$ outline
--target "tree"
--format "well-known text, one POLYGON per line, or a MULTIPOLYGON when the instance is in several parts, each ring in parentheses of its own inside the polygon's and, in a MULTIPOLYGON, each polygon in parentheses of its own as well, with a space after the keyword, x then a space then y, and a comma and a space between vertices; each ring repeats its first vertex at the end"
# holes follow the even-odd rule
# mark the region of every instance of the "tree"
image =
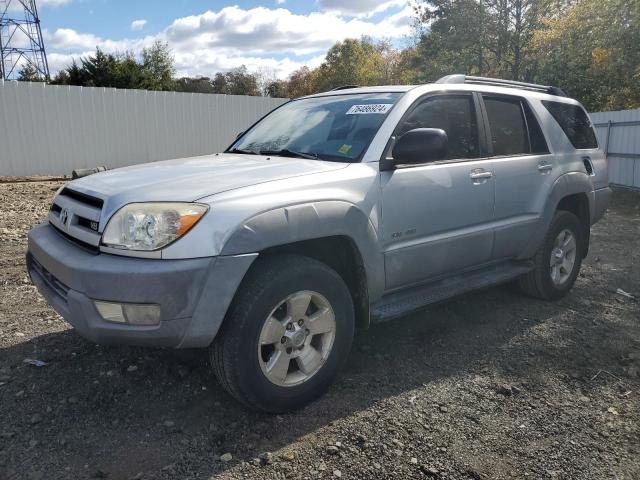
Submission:
POLYGON ((207 77, 200 77, 194 78, 186 77, 182 77, 176 81, 176 90, 180 92, 203 93, 215 93, 212 83, 211 79, 207 77))
POLYGON ((318 80, 319 72, 316 70, 312 70, 305 66, 293 72, 290 76, 287 83, 287 93, 289 98, 297 98, 303 96, 312 94, 318 92, 318 80))
POLYGON ((117 87, 117 74, 118 60, 114 55, 105 53, 98 47, 94 56, 90 56, 86 58, 80 58, 83 72, 78 76, 83 78, 83 82, 84 86, 104 87, 117 87))
POLYGON ((176 86, 173 78, 175 71, 173 54, 167 43, 157 41, 150 47, 142 50, 142 78, 140 85, 143 89, 167 91, 174 90, 176 86))
POLYGON ((265 95, 274 98, 289 98, 288 89, 288 82, 285 80, 273 80, 265 86, 265 95))
POLYGON ((212 82, 214 93, 234 95, 239 95, 260 96, 261 94, 256 75, 249 72, 247 68, 243 66, 233 69, 225 73, 217 73, 212 82))
POLYGON ((352 39, 347 39, 342 42, 338 42, 330 48, 323 63, 318 70, 317 86, 322 90, 329 90, 346 84, 365 85, 373 85, 380 84, 384 74, 384 62, 382 53, 367 39, 356 40, 352 39))
POLYGON ((41 82, 45 80, 40 74, 38 70, 30 63, 25 63, 20 70, 18 76, 18 81, 37 82, 41 82))
POLYGON ((640 0, 581 0, 568 8, 564 15, 546 19, 541 27, 534 33, 533 44, 539 63, 538 81, 560 86, 582 101, 588 109, 596 111, 601 110, 637 108, 640 104, 640 17, 640 0))
POLYGON ((416 9, 419 21, 424 29, 418 47, 419 63, 427 68, 423 76, 425 80, 431 80, 452 72, 494 76, 518 80, 529 80, 535 75, 536 63, 535 58, 531 54, 531 45, 533 34, 540 25, 545 11, 557 11, 559 0, 424 0, 416 9))

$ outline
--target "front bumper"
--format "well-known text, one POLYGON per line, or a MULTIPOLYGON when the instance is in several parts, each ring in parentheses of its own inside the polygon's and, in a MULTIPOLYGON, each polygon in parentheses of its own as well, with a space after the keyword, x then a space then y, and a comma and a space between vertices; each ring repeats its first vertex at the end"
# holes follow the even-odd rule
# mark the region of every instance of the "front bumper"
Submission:
POLYGON ((246 255, 178 260, 145 259, 87 252, 62 236, 49 223, 34 228, 28 235, 27 268, 32 281, 51 306, 72 325, 81 336, 100 344, 127 344, 183 348, 204 347, 210 344, 217 332, 242 278, 257 255, 246 255), (152 326, 139 326, 107 322, 97 312, 92 300, 99 300, 123 303, 151 303, 160 305, 161 315, 160 324, 152 326))

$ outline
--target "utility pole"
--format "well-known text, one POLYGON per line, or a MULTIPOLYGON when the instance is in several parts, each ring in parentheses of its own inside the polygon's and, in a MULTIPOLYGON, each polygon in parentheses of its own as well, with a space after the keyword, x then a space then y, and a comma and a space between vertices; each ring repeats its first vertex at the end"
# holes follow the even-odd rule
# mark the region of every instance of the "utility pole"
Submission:
POLYGON ((50 80, 49 69, 35 0, 0 0, 0 79, 8 80, 17 79, 20 69, 28 65, 44 80, 50 80))

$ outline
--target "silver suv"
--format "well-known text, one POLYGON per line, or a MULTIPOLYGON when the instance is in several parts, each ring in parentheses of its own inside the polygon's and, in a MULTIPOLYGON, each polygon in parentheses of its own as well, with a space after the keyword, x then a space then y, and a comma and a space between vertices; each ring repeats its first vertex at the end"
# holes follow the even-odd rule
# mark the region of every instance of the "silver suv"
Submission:
POLYGON ((30 231, 27 264, 31 279, 52 306, 84 337, 96 343, 209 348, 214 374, 231 394, 249 406, 271 412, 292 410, 318 397, 328 386, 349 354, 355 328, 392 319, 464 292, 517 279, 525 294, 549 300, 560 299, 571 289, 589 246, 590 226, 603 215, 610 197, 606 162, 584 108, 555 87, 452 74, 433 84, 415 86, 347 87, 291 101, 269 113, 237 138, 224 153, 134 166, 97 174, 67 183, 56 195, 46 223, 30 231))

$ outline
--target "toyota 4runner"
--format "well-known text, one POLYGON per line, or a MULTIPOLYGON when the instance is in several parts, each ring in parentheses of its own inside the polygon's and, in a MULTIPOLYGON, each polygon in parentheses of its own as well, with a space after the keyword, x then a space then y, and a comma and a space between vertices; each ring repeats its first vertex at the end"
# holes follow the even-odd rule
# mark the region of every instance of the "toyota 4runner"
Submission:
POLYGON ((273 412, 295 409, 319 396, 329 385, 350 351, 355 328, 395 318, 463 292, 515 280, 526 294, 548 300, 560 299, 572 288, 589 245, 590 226, 602 217, 610 198, 606 160, 584 108, 555 87, 452 74, 433 84, 417 86, 347 87, 290 101, 267 115, 239 136, 224 153, 127 167, 71 181, 56 193, 46 223, 30 231, 27 264, 31 279, 52 306, 84 337, 94 342, 209 349, 213 371, 228 392, 251 407, 273 412))

